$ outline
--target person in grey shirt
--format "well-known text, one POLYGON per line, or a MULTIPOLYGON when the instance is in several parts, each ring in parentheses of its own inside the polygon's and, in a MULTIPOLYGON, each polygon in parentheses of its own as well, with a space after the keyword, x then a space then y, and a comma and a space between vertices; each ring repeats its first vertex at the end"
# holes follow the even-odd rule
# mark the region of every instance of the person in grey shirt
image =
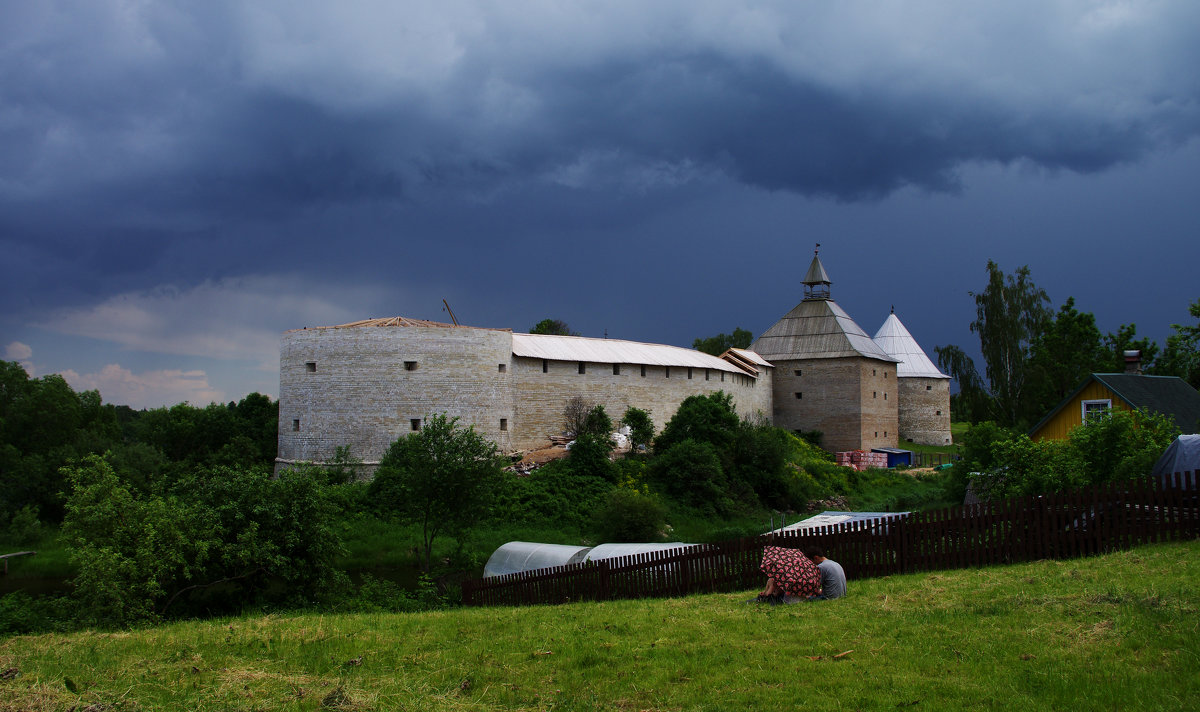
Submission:
POLYGON ((846 595, 846 578, 842 567, 836 562, 825 557, 823 550, 819 547, 813 546, 805 549, 805 553, 817 566, 821 574, 821 581, 822 591, 820 595, 810 597, 808 600, 822 600, 839 598, 846 595))

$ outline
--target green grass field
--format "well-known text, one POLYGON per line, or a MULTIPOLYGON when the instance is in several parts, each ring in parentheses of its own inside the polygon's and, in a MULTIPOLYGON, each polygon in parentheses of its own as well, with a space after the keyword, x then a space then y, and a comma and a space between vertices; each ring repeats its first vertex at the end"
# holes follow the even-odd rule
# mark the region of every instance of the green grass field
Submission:
POLYGON ((1160 545, 1097 558, 853 581, 843 600, 771 608, 742 603, 751 593, 544 607, 453 610, 411 614, 273 616, 179 623, 143 630, 15 637, 0 642, 0 710, 595 710, 688 710, 1102 709, 1191 710, 1200 696, 1200 542, 1160 545))

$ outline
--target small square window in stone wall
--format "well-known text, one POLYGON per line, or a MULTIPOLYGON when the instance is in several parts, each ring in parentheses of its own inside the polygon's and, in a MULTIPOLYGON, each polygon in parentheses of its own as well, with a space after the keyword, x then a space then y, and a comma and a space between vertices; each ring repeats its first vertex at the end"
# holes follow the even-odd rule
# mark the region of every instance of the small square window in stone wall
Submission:
POLYGON ((710 373, 708 369, 705 369, 705 380, 708 381, 710 380, 710 373))
POLYGON ((316 372, 317 368, 316 362, 309 361, 305 364, 307 372, 312 373, 316 372))
POLYGON ((508 422, 506 418, 500 418, 500 431, 507 431, 508 422))
POLYGON ((418 418, 410 420, 410 426, 412 431, 419 431, 421 427, 421 419, 418 418))
POLYGON ((543 359, 542 362, 542 372, 547 374, 548 370, 548 360, 543 359))
POLYGON ((613 375, 620 375, 620 365, 618 364, 613 364, 612 369, 613 375))
POLYGON ((508 364, 498 364, 498 372, 501 373, 506 373, 507 365, 508 364))
POLYGON ((418 369, 418 361, 404 361, 404 367, 406 371, 414 371, 418 369))
POLYGON ((299 431, 300 429, 300 420, 298 419, 293 419, 292 424, 292 430, 295 431, 299 431))
POLYGON ((796 392, 795 394, 795 398, 798 399, 802 399, 802 393, 800 392, 796 392))
POLYGON ((586 372, 586 363, 582 362, 578 362, 578 373, 581 374, 585 374, 586 372))
POLYGON ((927 391, 931 390, 931 386, 929 385, 927 385, 926 388, 927 391))
POLYGON ((693 369, 689 367, 687 370, 687 377, 689 380, 692 379, 693 375, 693 369))
POLYGON ((800 377, 802 374, 802 370, 797 369, 797 370, 794 371, 794 375, 798 377, 800 377))
POLYGON ((721 382, 724 382, 725 380, 725 374, 723 371, 721 374, 721 382))
POLYGON ((938 410, 936 411, 936 415, 940 416, 942 411, 938 410))

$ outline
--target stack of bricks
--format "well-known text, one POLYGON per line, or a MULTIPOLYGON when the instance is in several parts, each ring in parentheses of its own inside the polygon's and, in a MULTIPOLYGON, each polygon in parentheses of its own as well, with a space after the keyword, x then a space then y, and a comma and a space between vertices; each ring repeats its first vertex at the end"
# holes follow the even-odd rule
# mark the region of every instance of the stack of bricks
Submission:
POLYGON ((851 467, 862 472, 868 468, 887 468, 887 453, 866 452, 861 450, 854 450, 835 453, 836 462, 837 466, 851 467))

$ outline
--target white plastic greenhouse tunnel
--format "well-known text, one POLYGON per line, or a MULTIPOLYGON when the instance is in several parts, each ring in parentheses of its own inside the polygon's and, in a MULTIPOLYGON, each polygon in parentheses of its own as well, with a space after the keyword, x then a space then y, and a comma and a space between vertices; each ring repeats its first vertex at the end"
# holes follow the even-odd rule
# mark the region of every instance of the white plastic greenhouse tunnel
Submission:
POLYGON ((603 544, 593 547, 562 545, 517 541, 513 541, 500 546, 490 557, 484 568, 484 578, 590 561, 596 561, 638 554, 673 549, 689 548, 699 545, 680 542, 662 543, 621 543, 603 544))

